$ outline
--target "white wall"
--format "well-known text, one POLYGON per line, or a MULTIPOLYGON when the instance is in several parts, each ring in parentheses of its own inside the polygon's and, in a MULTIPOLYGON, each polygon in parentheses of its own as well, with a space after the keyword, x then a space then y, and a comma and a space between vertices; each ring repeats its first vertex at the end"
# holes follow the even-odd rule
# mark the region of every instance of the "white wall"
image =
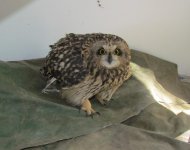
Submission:
POLYGON ((26 0, 0 0, 0 60, 14 60, 36 58, 43 57, 48 53, 49 49, 48 45, 54 43, 66 33, 83 33, 100 32, 117 34, 125 39, 131 48, 140 50, 178 64, 180 73, 190 75, 190 0, 100 0, 102 4, 103 8, 98 7, 97 0, 28 0, 26 4, 26 0))

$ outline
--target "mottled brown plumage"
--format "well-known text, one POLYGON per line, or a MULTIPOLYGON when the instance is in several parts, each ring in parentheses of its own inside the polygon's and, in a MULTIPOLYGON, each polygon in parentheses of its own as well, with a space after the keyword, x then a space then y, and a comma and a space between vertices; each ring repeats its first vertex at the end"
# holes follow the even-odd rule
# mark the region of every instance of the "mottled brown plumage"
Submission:
POLYGON ((92 115, 96 112, 91 108, 91 105, 89 99, 94 96, 100 101, 100 103, 104 104, 110 100, 113 94, 122 83, 129 78, 131 74, 129 65, 131 56, 130 55, 130 51, 126 42, 121 38, 117 36, 109 34, 93 33, 95 34, 66 34, 66 37, 61 39, 55 44, 50 46, 52 50, 51 50, 46 58, 45 63, 41 70, 41 72, 48 82, 47 86, 44 90, 45 93, 53 82, 59 89, 62 96, 66 101, 72 105, 77 106, 81 106, 81 110, 82 109, 87 112, 88 115, 92 115))

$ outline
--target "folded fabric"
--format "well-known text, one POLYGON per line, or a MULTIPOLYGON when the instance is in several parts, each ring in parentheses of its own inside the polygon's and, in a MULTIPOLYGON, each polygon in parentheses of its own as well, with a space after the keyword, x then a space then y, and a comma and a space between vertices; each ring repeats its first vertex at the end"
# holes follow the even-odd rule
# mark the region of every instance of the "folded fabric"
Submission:
MULTIPOLYGON (((39 145, 54 144, 47 149, 53 150, 57 141, 63 141, 64 144, 66 139, 78 138, 93 135, 101 135, 103 130, 111 129, 112 138, 115 132, 127 131, 131 129, 124 125, 125 124, 148 130, 153 132, 156 134, 163 134, 158 137, 175 137, 189 129, 190 120, 189 116, 185 114, 176 115, 156 102, 148 89, 138 80, 134 77, 132 77, 122 85, 114 95, 110 103, 106 106, 102 106, 97 101, 92 101, 94 108, 101 113, 101 116, 95 116, 93 119, 87 118, 83 112, 79 113, 78 109, 67 105, 60 97, 57 93, 42 94, 41 91, 46 84, 39 72, 39 69, 45 59, 38 59, 34 60, 30 60, 13 62, 0 62, 0 149, 4 149, 13 150, 39 146, 39 145), (119 125, 112 126, 112 125, 117 124, 119 125)), ((132 50, 132 61, 142 66, 154 71, 155 76, 158 82, 171 93, 187 101, 190 99, 186 93, 185 89, 178 79, 177 68, 175 64, 165 61, 147 54, 132 50)), ((132 128, 134 131, 134 136, 130 137, 134 140, 136 129, 132 128)), ((126 142, 131 139, 128 135, 126 142)), ((179 143, 180 147, 183 147, 183 143, 179 143)), ((184 150, 187 145, 184 143, 184 150)), ((116 135, 116 140, 120 142, 116 135)), ((177 142, 178 141, 174 140, 172 142, 177 142)))

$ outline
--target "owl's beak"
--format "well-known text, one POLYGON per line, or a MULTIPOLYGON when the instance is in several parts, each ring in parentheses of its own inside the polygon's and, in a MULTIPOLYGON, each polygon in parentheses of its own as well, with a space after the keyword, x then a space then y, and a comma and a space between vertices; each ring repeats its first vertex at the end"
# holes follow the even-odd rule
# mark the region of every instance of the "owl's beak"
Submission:
POLYGON ((108 63, 111 64, 112 60, 112 56, 110 52, 108 55, 108 63))

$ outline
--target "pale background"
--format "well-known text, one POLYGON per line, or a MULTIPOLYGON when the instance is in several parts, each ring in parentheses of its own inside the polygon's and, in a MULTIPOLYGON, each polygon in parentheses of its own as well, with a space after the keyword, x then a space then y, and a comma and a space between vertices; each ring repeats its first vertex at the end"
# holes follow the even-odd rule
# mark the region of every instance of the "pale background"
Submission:
POLYGON ((116 34, 124 38, 129 44, 130 48, 139 50, 178 64, 180 74, 190 75, 190 0, 100 0, 103 8, 99 7, 96 0, 0 0, 0 60, 17 60, 44 57, 46 56, 49 50, 48 45, 52 44, 67 33, 86 33, 99 32, 116 34))

